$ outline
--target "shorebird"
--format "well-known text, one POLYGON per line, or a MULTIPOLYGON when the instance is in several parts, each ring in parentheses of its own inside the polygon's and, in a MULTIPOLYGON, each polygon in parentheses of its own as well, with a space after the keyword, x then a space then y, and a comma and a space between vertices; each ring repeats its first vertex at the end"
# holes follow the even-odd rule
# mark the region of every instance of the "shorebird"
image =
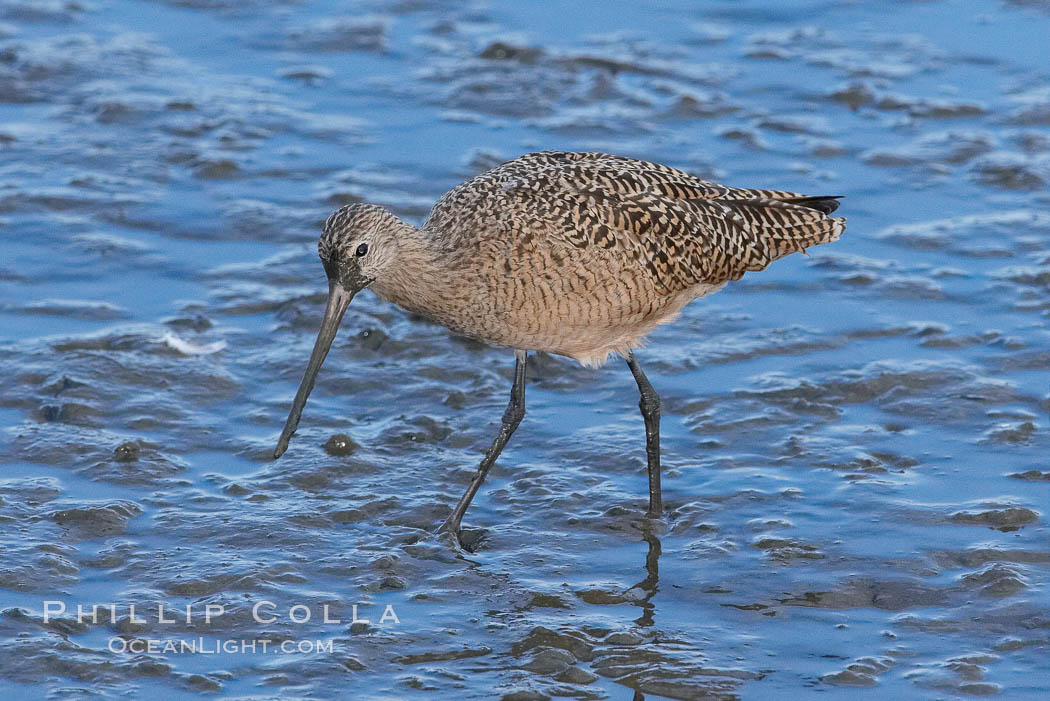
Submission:
POLYGON ((326 219, 317 249, 330 285, 327 306, 313 351, 273 456, 284 454, 347 307, 357 293, 368 287, 380 298, 436 321, 458 334, 515 350, 515 369, 510 399, 498 434, 481 461, 465 493, 439 530, 458 534, 463 515, 525 413, 526 360, 530 350, 569 356, 588 366, 599 366, 612 354, 624 358, 637 384, 645 428, 649 494, 648 516, 658 518, 662 512, 659 433, 660 400, 632 352, 656 326, 673 320, 686 305, 788 254, 838 239, 845 229, 845 219, 827 216, 837 208, 839 196, 806 196, 791 192, 723 186, 664 165, 606 154, 544 151, 521 156, 463 183, 442 196, 420 228, 409 224, 377 205, 347 204, 326 219))

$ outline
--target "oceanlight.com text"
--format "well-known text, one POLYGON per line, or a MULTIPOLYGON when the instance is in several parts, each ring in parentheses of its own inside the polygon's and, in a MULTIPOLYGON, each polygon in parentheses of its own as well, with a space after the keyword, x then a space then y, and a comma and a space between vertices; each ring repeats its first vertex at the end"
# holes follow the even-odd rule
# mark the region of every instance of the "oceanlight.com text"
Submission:
POLYGON ((284 640, 280 641, 269 639, 218 639, 212 638, 156 639, 112 637, 108 642, 108 649, 113 653, 147 654, 280 654, 287 655, 325 653, 330 654, 334 652, 334 644, 332 640, 284 640))

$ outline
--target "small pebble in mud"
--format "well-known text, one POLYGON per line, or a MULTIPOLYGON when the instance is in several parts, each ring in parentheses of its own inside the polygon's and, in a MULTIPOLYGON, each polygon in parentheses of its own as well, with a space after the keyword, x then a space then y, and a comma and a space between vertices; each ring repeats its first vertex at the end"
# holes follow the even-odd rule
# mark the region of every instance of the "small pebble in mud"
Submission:
POLYGON ((1050 472, 1044 472, 1032 469, 1022 473, 1013 473, 1008 476, 1012 478, 1027 481, 1050 481, 1050 472))
POLYGON ((180 316, 172 317, 164 320, 165 325, 175 328, 183 328, 192 330, 198 332, 202 332, 211 328, 215 324, 208 317, 200 313, 190 313, 180 316))
POLYGON ((53 405, 44 405, 40 407, 39 414, 42 421, 47 422, 53 422, 59 420, 61 408, 53 405))
POLYGON ((227 494, 234 496, 244 496, 252 493, 250 492, 252 491, 237 483, 232 483, 223 488, 223 491, 227 494))
POLYGON ((498 41, 491 44, 480 53, 480 58, 491 60, 508 60, 517 61, 527 64, 535 63, 543 54, 542 50, 530 47, 517 46, 498 41))
POLYGON ((201 691, 218 691, 223 687, 218 682, 200 674, 192 674, 184 679, 186 686, 194 690, 201 691))
POLYGON ((205 179, 227 179, 235 177, 240 171, 236 163, 228 159, 212 161, 205 160, 199 163, 194 169, 194 173, 197 177, 205 179))
POLYGON ((360 446, 355 442, 346 434, 333 434, 323 446, 324 450, 331 456, 342 457, 350 455, 357 450, 360 446))
POLYGON ((379 329, 364 329, 357 336, 362 347, 368 350, 373 351, 377 350, 389 337, 386 333, 379 329))
POLYGON ((140 635, 150 630, 148 623, 142 620, 137 618, 133 620, 130 616, 126 616, 117 620, 114 627, 117 632, 124 635, 140 635))
POLYGON ((627 632, 615 632, 606 637, 604 642, 610 645, 631 646, 638 645, 644 642, 644 638, 635 633, 627 632))
POLYGON ((524 669, 546 676, 551 676, 562 673, 577 662, 576 658, 569 651, 557 648, 540 650, 531 661, 524 665, 524 669))
POLYGON ((870 675, 851 671, 842 671, 837 673, 826 675, 820 678, 824 683, 839 686, 847 686, 870 687, 877 685, 877 680, 870 675))
POLYGON ((140 449, 138 445, 132 442, 125 442, 118 446, 114 452, 114 460, 118 462, 128 463, 136 461, 139 457, 140 449))
POLYGON ((554 678, 558 681, 570 684, 590 684, 597 680, 597 676, 587 671, 577 667, 570 667, 554 678))
POLYGON ((445 405, 453 409, 462 409, 465 405, 467 398, 463 392, 457 390, 453 390, 444 401, 445 405))
POLYGON ((1027 508, 1005 508, 1001 509, 991 509, 984 511, 962 511, 951 514, 949 521, 954 524, 971 525, 982 525, 997 529, 1004 532, 1016 530, 1021 527, 1032 524, 1037 522, 1039 518, 1037 513, 1027 508))

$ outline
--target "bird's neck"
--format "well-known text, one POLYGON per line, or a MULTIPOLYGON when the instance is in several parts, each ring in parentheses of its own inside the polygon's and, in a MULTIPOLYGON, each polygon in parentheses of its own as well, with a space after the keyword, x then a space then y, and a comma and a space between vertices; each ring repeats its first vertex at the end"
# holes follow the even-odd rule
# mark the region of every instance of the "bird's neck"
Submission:
POLYGON ((428 238, 426 231, 399 220, 390 234, 396 239, 397 258, 386 272, 371 285, 370 289, 378 296, 410 311, 432 317, 438 316, 447 293, 448 273, 441 264, 443 257, 434 242, 428 238))

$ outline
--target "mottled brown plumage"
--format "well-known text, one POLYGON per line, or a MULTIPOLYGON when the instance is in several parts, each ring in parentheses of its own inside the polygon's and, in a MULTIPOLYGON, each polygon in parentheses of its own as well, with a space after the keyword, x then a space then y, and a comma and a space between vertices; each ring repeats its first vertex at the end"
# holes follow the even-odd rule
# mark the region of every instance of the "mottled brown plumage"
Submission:
POLYGON ((838 205, 833 198, 808 198, 796 193, 725 187, 660 164, 597 153, 540 152, 522 156, 459 185, 439 200, 421 229, 414 229, 374 205, 351 204, 338 211, 327 222, 318 248, 323 259, 352 254, 360 241, 371 245, 371 255, 380 256, 371 288, 380 296, 480 341, 526 350, 540 350, 573 357, 588 365, 599 365, 609 355, 635 348, 654 327, 673 319, 686 304, 790 253, 837 239, 844 229, 844 219, 825 216, 838 205), (386 257, 397 261, 387 270, 386 257))
POLYGON ((813 197, 791 192, 726 187, 667 166, 608 154, 545 151, 522 156, 459 185, 441 198, 421 227, 414 227, 375 205, 354 204, 341 208, 326 221, 318 248, 330 281, 330 301, 318 343, 275 455, 283 453, 342 314, 354 293, 368 286, 380 297, 478 340, 516 349, 519 369, 503 432, 479 469, 478 478, 448 521, 454 527, 506 439, 524 411, 524 364, 527 351, 540 350, 572 357, 587 365, 598 365, 615 352, 627 359, 641 390, 649 444, 650 511, 659 511, 658 399, 631 353, 657 325, 674 319, 686 304, 785 255, 840 238, 846 220, 827 216, 838 206, 836 197, 813 197))

